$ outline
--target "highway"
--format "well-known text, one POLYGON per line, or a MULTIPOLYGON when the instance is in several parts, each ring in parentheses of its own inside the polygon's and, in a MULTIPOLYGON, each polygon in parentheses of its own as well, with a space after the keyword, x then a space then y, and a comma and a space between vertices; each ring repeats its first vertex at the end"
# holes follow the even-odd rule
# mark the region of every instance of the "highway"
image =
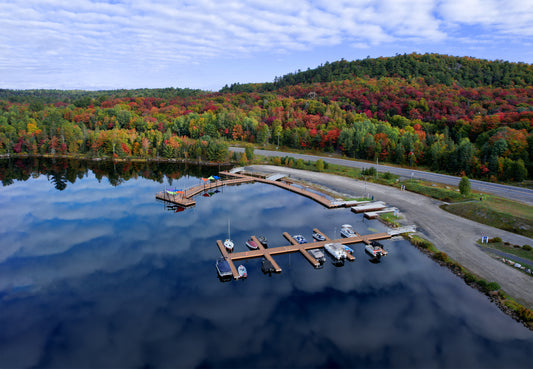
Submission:
MULTIPOLYGON (((302 154, 289 153, 278 151, 255 149, 254 154, 270 157, 275 156, 290 156, 294 158, 299 159, 315 161, 321 159, 325 162, 344 166, 364 169, 365 168, 374 167, 380 172, 387 172, 407 178, 419 179, 432 182, 455 186, 459 185, 460 177, 423 171, 396 167, 379 164, 336 158, 302 154)), ((533 206, 533 190, 529 189, 495 183, 481 181, 471 179, 470 181, 472 190, 493 194, 502 197, 528 204, 533 206)), ((229 151, 244 152, 244 148, 234 147, 230 147, 229 151)))

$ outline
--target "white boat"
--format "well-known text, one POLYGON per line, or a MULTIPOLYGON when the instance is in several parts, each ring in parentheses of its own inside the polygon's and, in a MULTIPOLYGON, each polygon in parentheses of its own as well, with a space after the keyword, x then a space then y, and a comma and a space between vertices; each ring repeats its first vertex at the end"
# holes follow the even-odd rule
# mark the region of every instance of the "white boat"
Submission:
POLYGON ((346 258, 346 252, 343 245, 339 243, 328 243, 324 245, 324 246, 326 250, 333 258, 337 260, 341 260, 346 258))
POLYGON ((326 239, 321 233, 317 232, 313 232, 312 237, 313 235, 313 238, 317 241, 325 241, 326 239))
POLYGON ((232 240, 228 239, 226 239, 223 243, 224 247, 229 251, 232 251, 234 247, 234 244, 232 240))
POLYGON ((232 251, 234 247, 234 244, 232 240, 231 241, 230 232, 230 220, 228 217, 228 238, 223 242, 224 246, 228 251, 232 251))
POLYGON ((293 235, 292 238, 297 242, 300 244, 304 244, 308 242, 307 241, 304 236, 300 235, 293 235))
POLYGON ((365 246, 365 251, 369 254, 375 258, 379 258, 384 255, 384 249, 383 251, 382 246, 379 242, 373 241, 371 243, 365 246))
POLYGON ((245 266, 243 265, 239 265, 237 270, 240 278, 247 278, 247 270, 245 266))
POLYGON ((308 250, 309 254, 315 258, 315 259, 321 263, 324 263, 326 259, 325 260, 325 255, 322 250, 318 249, 312 249, 308 250))
POLYGON ((342 236, 348 238, 352 237, 356 237, 357 235, 350 224, 345 224, 341 226, 341 228, 340 232, 342 236))

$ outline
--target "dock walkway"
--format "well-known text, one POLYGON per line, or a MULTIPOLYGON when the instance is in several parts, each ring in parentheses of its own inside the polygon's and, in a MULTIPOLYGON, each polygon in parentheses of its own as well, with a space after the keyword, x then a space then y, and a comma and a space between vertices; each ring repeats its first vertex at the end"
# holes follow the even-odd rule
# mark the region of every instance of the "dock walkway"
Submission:
MULTIPOLYGON (((234 280, 240 278, 234 264, 234 261, 263 257, 270 261, 279 274, 282 270, 272 257, 276 255, 299 252, 315 267, 320 264, 313 256, 309 254, 307 250, 311 249, 322 248, 329 243, 339 243, 345 245, 353 244, 362 242, 366 244, 373 240, 379 240, 388 239, 392 237, 389 233, 378 233, 367 235, 358 235, 354 237, 335 239, 331 239, 316 228, 313 230, 320 233, 326 237, 326 241, 320 241, 309 243, 299 244, 286 231, 283 235, 291 244, 287 246, 274 247, 270 248, 264 248, 255 236, 250 237, 260 246, 257 250, 252 250, 248 251, 228 253, 221 240, 217 240, 217 244, 223 256, 228 262, 232 271, 234 280)), ((351 261, 356 260, 353 255, 347 253, 347 259, 351 261)))
POLYGON ((187 207, 195 205, 195 201, 190 198, 202 192, 207 191, 211 189, 223 186, 249 182, 255 181, 255 178, 249 177, 244 176, 244 177, 235 178, 224 180, 218 180, 211 182, 207 182, 201 185, 189 188, 181 193, 171 194, 165 191, 160 192, 156 194, 156 198, 165 201, 173 203, 183 207, 187 207))

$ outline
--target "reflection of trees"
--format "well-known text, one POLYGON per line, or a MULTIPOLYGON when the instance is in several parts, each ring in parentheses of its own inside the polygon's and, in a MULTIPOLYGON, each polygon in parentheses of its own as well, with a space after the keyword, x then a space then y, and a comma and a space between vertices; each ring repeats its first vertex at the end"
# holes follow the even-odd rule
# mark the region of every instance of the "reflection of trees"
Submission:
POLYGON ((64 190, 68 184, 84 177, 90 170, 99 181, 104 178, 108 179, 111 185, 116 186, 133 178, 142 177, 162 184, 167 179, 176 180, 186 175, 205 177, 216 174, 221 170, 227 169, 227 167, 211 166, 163 162, 135 162, 131 161, 123 162, 41 158, 23 158, 14 160, 0 160, 0 180, 4 186, 12 185, 16 181, 25 181, 33 176, 46 175, 55 188, 60 191, 64 190))
POLYGON ((49 174, 49 178, 50 182, 52 182, 57 190, 62 191, 67 187, 67 180, 65 175, 61 173, 54 173, 54 172, 49 174))

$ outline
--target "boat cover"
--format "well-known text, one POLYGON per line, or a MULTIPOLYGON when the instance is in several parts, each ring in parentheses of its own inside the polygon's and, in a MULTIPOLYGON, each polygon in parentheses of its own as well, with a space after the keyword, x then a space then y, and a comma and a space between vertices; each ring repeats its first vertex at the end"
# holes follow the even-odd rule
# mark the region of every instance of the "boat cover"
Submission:
POLYGON ((220 274, 223 275, 232 274, 232 272, 229 263, 224 259, 218 259, 217 262, 217 267, 219 271, 220 274))

